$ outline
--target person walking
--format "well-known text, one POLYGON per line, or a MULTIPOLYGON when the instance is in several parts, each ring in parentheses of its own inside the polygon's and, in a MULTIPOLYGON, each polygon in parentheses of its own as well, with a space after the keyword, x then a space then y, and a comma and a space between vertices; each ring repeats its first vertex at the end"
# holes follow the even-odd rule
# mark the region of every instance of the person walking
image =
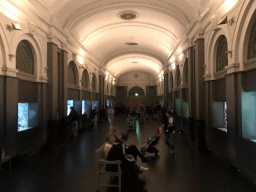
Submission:
POLYGON ((170 111, 168 111, 167 110, 166 115, 167 118, 163 120, 163 123, 162 128, 164 128, 165 134, 165 142, 170 148, 170 153, 173 154, 174 152, 173 140, 172 135, 174 127, 174 120, 170 111))

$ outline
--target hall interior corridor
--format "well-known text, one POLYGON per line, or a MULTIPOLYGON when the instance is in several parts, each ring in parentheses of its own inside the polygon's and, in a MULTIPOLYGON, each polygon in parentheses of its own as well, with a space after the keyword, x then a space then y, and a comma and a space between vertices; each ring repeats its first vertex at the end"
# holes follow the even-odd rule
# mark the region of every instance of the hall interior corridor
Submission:
MULTIPOLYGON (((38 152, 24 158, 21 164, 8 171, 1 172, 0 177, 0 192, 43 192, 47 191, 56 192, 95 192, 97 189, 97 179, 95 159, 95 149, 99 148, 105 141, 106 136, 110 130, 108 121, 104 120, 98 127, 96 131, 86 129, 82 131, 76 139, 71 139, 60 145, 55 146, 52 151, 42 152, 38 152)), ((167 146, 164 142, 164 134, 158 145, 160 153, 160 158, 143 163, 138 158, 138 164, 145 167, 149 167, 149 171, 142 173, 139 177, 146 182, 145 188, 150 192, 252 192, 256 190, 248 181, 237 172, 233 171, 228 167, 220 163, 220 161, 216 161, 215 157, 209 154, 201 154, 198 150, 194 143, 187 139, 185 133, 174 133, 175 155, 170 154, 167 146)), ((136 130, 128 130, 129 134, 128 144, 135 144, 139 148, 146 142, 149 137, 153 135, 156 128, 161 124, 161 120, 153 120, 149 117, 149 121, 142 124, 137 123, 136 130)), ((113 126, 117 127, 119 131, 118 135, 127 131, 126 115, 120 114, 114 118, 113 126)), ((116 190, 106 189, 109 192, 116 190)))

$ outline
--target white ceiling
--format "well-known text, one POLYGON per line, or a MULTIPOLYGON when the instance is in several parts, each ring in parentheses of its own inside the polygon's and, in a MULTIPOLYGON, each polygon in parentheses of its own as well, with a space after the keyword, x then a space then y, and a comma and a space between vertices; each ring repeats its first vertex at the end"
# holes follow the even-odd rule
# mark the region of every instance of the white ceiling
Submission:
POLYGON ((151 73, 156 76, 169 61, 170 56, 187 37, 187 33, 191 30, 196 21, 201 19, 202 14, 213 5, 222 3, 226 0, 130 0, 30 0, 32 2, 38 1, 47 7, 53 21, 56 21, 65 33, 68 33, 79 41, 86 49, 88 53, 94 57, 94 61, 99 61, 96 64, 104 68, 116 77, 128 71, 140 70, 151 73), (134 13, 137 17, 132 20, 122 20, 119 15, 126 12, 134 13), (129 46, 124 43, 129 42, 137 43, 137 46, 129 46), (136 64, 130 62, 137 62, 136 64))

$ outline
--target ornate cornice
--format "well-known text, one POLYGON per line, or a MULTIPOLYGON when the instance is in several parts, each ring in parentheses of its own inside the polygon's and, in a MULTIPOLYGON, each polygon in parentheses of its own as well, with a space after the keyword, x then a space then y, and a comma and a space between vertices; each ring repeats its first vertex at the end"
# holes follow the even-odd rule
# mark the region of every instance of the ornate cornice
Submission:
POLYGON ((79 90, 80 90, 80 86, 78 85, 68 84, 68 88, 79 90))
POLYGON ((186 89, 189 88, 188 84, 183 84, 183 86, 182 84, 180 88, 182 89, 186 89))
POLYGON ((43 76, 40 76, 39 79, 39 81, 43 83, 47 83, 48 82, 48 78, 43 76))
POLYGON ((256 57, 254 58, 253 58, 244 62, 244 69, 246 70, 250 70, 256 68, 256 57))
POLYGON ((182 88, 178 87, 176 87, 172 89, 174 90, 172 91, 178 91, 182 88))
POLYGON ((2 70, 4 76, 17 77, 17 73, 19 73, 19 70, 17 69, 9 68, 5 66, 4 67, 3 65, 2 70))
POLYGON ((239 63, 235 63, 230 65, 225 66, 226 71, 227 69, 227 74, 229 74, 239 72, 240 64, 239 63))
POLYGON ((204 81, 209 81, 213 80, 213 79, 211 74, 207 74, 202 77, 204 77, 204 81))
POLYGON ((225 77, 227 73, 227 71, 228 70, 224 69, 218 72, 214 73, 214 80, 220 79, 225 77))

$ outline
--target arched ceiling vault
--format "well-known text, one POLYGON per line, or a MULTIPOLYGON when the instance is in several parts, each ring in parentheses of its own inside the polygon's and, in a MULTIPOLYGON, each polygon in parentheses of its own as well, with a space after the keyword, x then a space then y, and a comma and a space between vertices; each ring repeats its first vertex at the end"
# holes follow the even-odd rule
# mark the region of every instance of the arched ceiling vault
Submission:
POLYGON ((180 40, 184 38, 189 28, 198 17, 203 0, 139 0, 141 1, 129 0, 124 1, 116 0, 50 0, 49 4, 51 8, 52 15, 61 25, 64 30, 69 33, 75 38, 99 61, 98 65, 100 65, 113 74, 118 76, 126 72, 135 70, 147 72, 157 76, 166 63, 171 52, 180 40), (125 17, 126 19, 120 18, 125 17))

